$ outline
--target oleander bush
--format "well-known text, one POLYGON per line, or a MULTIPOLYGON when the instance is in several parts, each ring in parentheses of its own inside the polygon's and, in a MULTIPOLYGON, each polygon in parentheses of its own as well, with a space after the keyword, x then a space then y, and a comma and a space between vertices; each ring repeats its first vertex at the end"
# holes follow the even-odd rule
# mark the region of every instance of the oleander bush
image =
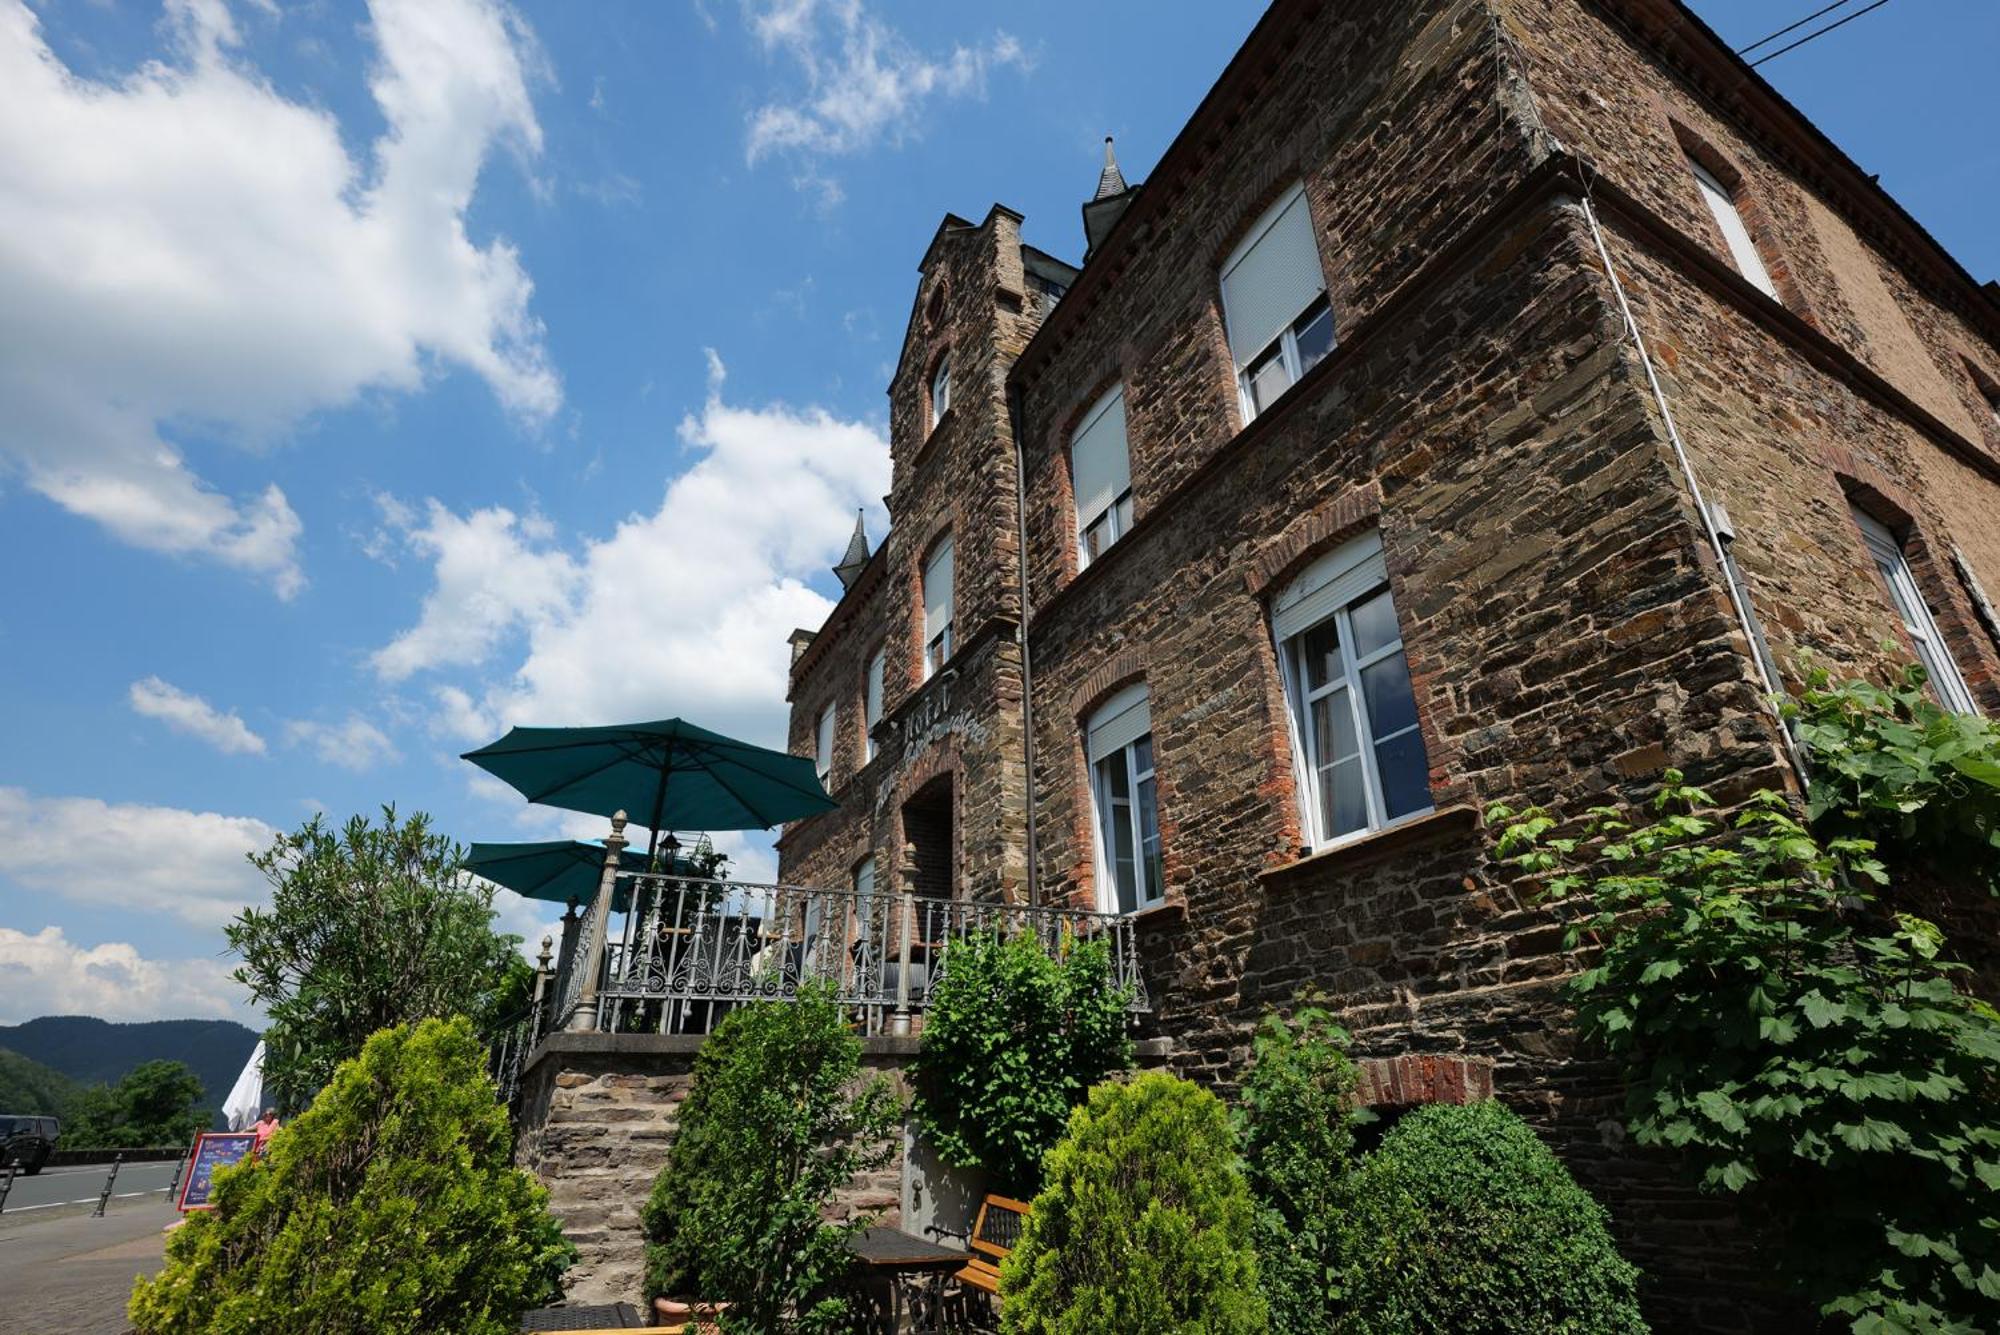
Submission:
POLYGON ((1019 1243, 1002 1266, 1002 1329, 1012 1335, 1101 1335, 1238 1335, 1268 1328, 1252 1237, 1254 1210, 1224 1106, 1214 1095, 1183 1079, 1151 1072, 1125 1083, 1100 1084, 1071 1116, 1066 1136, 1044 1158, 1045 1187, 1035 1199, 1019 1243))
POLYGON ((311 1107, 272 1139, 264 1155, 216 1174, 213 1212, 193 1214, 166 1242, 166 1266, 156 1277, 137 1280, 128 1317, 142 1335, 414 1335, 445 1331, 497 1335, 517 1330, 520 1312, 560 1297, 560 1279, 576 1253, 546 1207, 546 1191, 511 1163, 512 1130, 486 1071, 486 1053, 469 1020, 460 1017, 383 1030, 367 1040, 359 1056, 340 1065, 311 1107))
POLYGON ((858 1174, 892 1162, 901 1109, 887 1078, 860 1081, 860 1041, 849 1031, 828 987, 804 989, 796 1000, 755 1003, 733 1011, 701 1047, 670 1153, 641 1212, 647 1238, 646 1293, 731 1304, 721 1323, 731 1332, 836 1332, 851 1329, 855 1317, 843 1284, 854 1263, 846 1244, 868 1221, 829 1222, 824 1216, 836 1193, 858 1174))
POLYGON ((1095 1083, 1133 1063, 1127 1016, 1128 993, 1115 984, 1108 944, 1066 938, 1057 952, 1049 954, 1032 935, 981 933, 951 943, 926 1010, 923 1047, 910 1067, 914 1118, 925 1138, 949 1164, 985 1169, 990 1190, 1026 1199, 1040 1188, 1042 1155, 1061 1137, 1071 1113, 1095 1083))
POLYGON ((1615 1249, 1601 1209, 1522 1120, 1495 1101, 1462 1105, 1430 1105, 1408 1113, 1386 1132, 1378 1148, 1360 1160, 1341 1221, 1346 1262, 1344 1312, 1337 1329, 1371 1335, 1414 1335, 1418 1332, 1507 1332, 1511 1335, 1623 1335, 1646 1330, 1635 1299, 1636 1271, 1615 1249))
POLYGON ((1353 1098, 1357 1074, 1345 1051, 1349 1037, 1324 1009, 1304 1005, 1293 1016, 1267 1015, 1253 1040, 1252 1060, 1234 1113, 1248 1184, 1257 1208, 1254 1232, 1259 1270, 1274 1335, 1320 1335, 1330 1329, 1341 1307, 1344 1263, 1340 1223, 1346 1210, 1355 1147, 1353 1098))

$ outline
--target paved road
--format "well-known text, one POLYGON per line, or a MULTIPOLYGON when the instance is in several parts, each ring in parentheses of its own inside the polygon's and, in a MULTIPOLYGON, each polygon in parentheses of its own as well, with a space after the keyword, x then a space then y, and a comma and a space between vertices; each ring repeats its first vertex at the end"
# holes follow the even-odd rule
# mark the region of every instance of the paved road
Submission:
POLYGON ((163 1260, 164 1229, 179 1217, 161 1195, 114 1202, 105 1218, 93 1218, 86 1212, 52 1210, 0 1215, 0 1264, 6 1271, 0 1284, 0 1335, 122 1335, 130 1328, 123 1313, 135 1276, 157 1272, 163 1260))
MULTIPOLYGON (((108 1164, 46 1168, 35 1177, 16 1175, 0 1216, 0 1221, 12 1221, 18 1214, 28 1219, 37 1214, 64 1214, 57 1206, 73 1202, 95 1205, 110 1168, 108 1164)), ((122 1164, 113 1189, 116 1196, 166 1188, 173 1180, 178 1164, 170 1162, 122 1164)), ((163 1190, 155 1199, 165 1199, 163 1190)))

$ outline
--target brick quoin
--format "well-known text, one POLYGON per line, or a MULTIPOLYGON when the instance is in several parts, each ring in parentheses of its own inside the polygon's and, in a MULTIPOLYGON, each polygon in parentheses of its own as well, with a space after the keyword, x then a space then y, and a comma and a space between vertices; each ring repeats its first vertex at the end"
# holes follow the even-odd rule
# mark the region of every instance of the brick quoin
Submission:
MULTIPOLYGON (((1660 1329, 1719 1331, 1803 1328, 1755 1266, 1726 1202, 1686 1191, 1668 1159, 1625 1143, 1618 1072, 1576 1046, 1561 923, 1494 864, 1477 812, 1493 800, 1582 806, 1649 796, 1668 765, 1731 799, 1792 781, 1761 681, 1604 264, 1595 218, 1703 494, 1731 515, 1734 557, 1788 686, 1804 649, 1839 673, 1880 674, 1904 632, 1850 516, 1850 499, 1893 520, 1926 603, 1977 699, 2000 710, 2000 646, 1983 631, 1966 576, 2000 590, 2000 447, 1979 376, 2000 369, 2000 303, 1675 0, 1428 0, 1371 6, 1278 0, 1080 267, 1023 241, 1021 216, 997 204, 978 222, 946 214, 924 255, 890 395, 891 527, 823 627, 802 637, 790 678, 792 749, 810 755, 819 711, 835 705, 834 811, 786 829, 778 845, 782 880, 844 887, 862 856, 899 866, 903 803, 948 774, 958 846, 951 893, 971 898, 1095 904, 1094 824, 1080 724, 1114 689, 1143 678, 1150 696, 1168 911, 1147 915, 1138 938, 1152 1010, 1144 1027, 1175 1071, 1232 1093, 1260 1017, 1314 995, 1351 1031, 1366 1102, 1388 1106, 1497 1097, 1521 1113, 1607 1209, 1660 1329), (1380 530, 1428 768, 1432 814, 1318 853, 1304 850, 1290 718, 1269 607, 1312 558, 1371 526, 1380 530), (1299 182, 1338 337, 1333 352, 1247 423, 1222 306, 1219 266, 1263 209, 1299 182), (1082 567, 1069 448, 1082 413, 1115 384, 1124 394, 1134 525, 1082 567), (948 528, 957 560, 950 671, 924 679, 920 563, 948 528), (1740 276, 1686 163, 1691 153, 1726 183, 1780 294, 1769 299, 1740 276), (884 644, 890 652, 874 758, 861 723, 864 664, 884 644), (932 423, 928 376, 949 350, 954 403, 932 423)), ((1985 911, 1940 892, 1918 906, 1974 940, 2000 940, 1985 911)), ((2000 960, 1973 961, 1990 992, 2000 960)))

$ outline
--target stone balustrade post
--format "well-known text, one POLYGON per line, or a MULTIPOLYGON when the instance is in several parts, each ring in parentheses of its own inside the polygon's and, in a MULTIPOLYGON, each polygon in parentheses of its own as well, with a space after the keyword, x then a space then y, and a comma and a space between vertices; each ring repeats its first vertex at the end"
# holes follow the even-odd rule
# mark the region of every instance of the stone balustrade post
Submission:
POLYGON ((915 843, 905 843, 897 878, 898 958, 898 975, 896 1005, 891 1018, 891 1034, 905 1037, 912 1031, 912 1016, 910 1008, 912 940, 915 928, 914 887, 918 871, 915 843))
POLYGON ((621 851, 628 842, 624 834, 628 817, 622 809, 613 816, 611 834, 605 841, 606 855, 599 887, 579 933, 580 956, 573 965, 582 972, 575 987, 576 1001, 565 1021, 565 1028, 573 1032, 588 1032, 596 1029, 598 996, 607 953, 607 939, 621 851))

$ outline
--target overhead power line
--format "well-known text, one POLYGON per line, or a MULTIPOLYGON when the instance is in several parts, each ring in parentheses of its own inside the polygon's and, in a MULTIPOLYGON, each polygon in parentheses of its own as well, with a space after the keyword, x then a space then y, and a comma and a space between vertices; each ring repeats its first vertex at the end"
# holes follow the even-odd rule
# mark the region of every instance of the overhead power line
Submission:
POLYGON ((1738 48, 1736 52, 1739 56, 1745 56, 1759 47, 1790 33, 1833 11, 1855 2, 1855 0, 1835 0, 1835 1, 1789 25, 1745 46, 1738 48))
POLYGON ((1886 4, 1889 0, 1873 0, 1873 2, 1791 43, 1750 62, 1750 67, 1754 68, 1802 46, 1886 4))

